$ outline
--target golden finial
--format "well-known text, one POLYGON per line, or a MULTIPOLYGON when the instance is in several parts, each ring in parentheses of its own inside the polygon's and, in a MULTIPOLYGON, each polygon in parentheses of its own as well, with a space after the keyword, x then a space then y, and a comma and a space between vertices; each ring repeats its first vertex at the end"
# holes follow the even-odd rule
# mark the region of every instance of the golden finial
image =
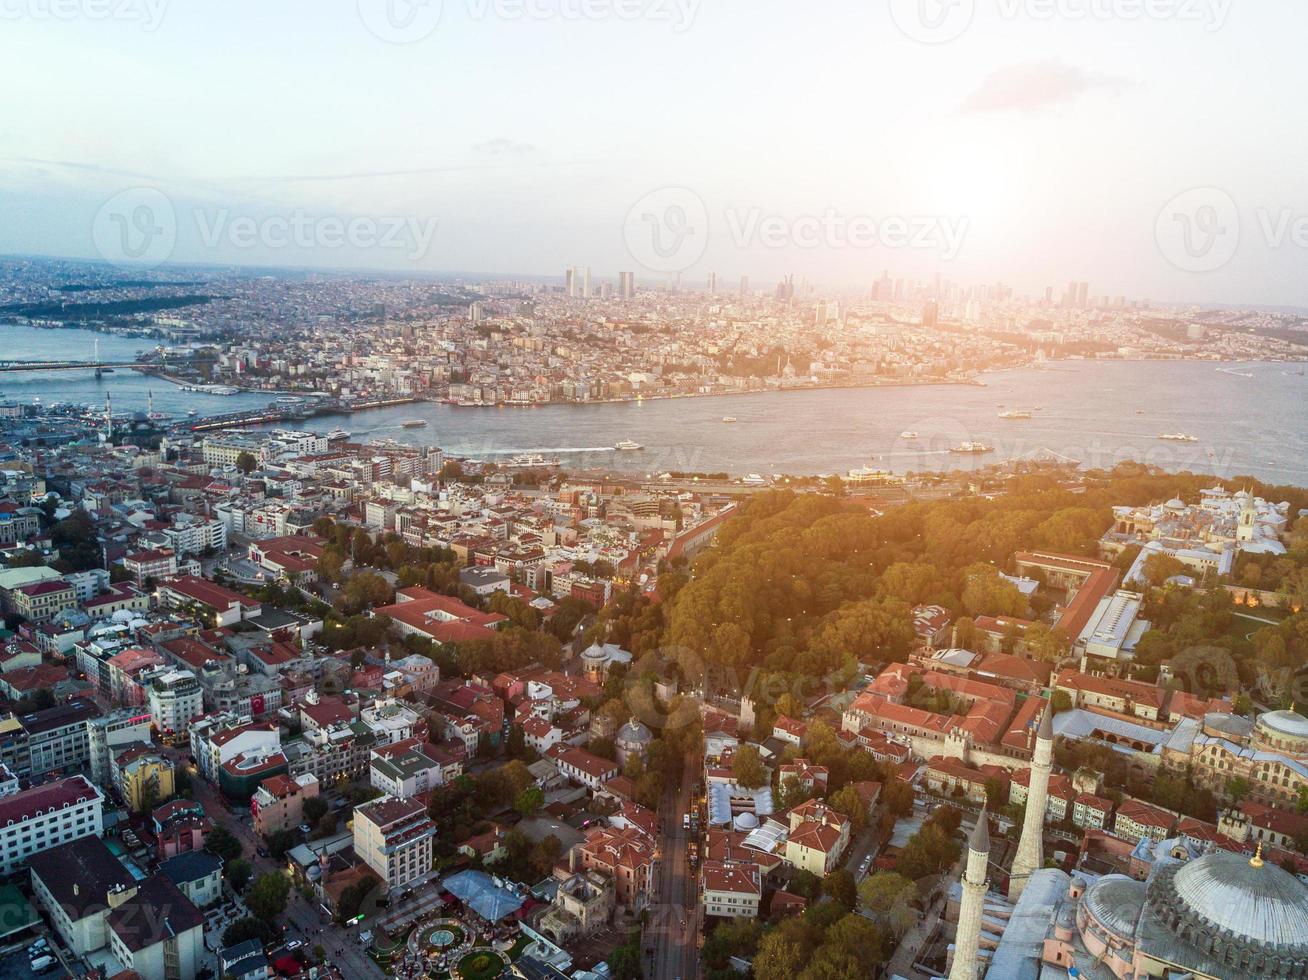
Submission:
POLYGON ((1256 853, 1249 863, 1252 868, 1261 868, 1264 866, 1264 862, 1262 858, 1262 843, 1260 842, 1257 846, 1256 853))

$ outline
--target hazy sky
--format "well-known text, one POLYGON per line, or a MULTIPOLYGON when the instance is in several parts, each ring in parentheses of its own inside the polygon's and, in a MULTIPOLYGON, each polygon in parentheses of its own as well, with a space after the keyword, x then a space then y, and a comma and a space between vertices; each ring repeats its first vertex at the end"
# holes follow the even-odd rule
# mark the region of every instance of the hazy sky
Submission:
POLYGON ((0 0, 0 251, 98 257, 142 218, 141 204, 166 208, 167 247, 146 260, 555 274, 576 263, 602 277, 632 267, 645 282, 678 267, 690 281, 713 269, 728 283, 745 272, 761 287, 790 271, 821 283, 865 285, 882 272, 969 282, 1002 279, 1027 292, 1087 279, 1091 291, 1160 300, 1308 305, 1307 6, 1300 0, 789 0, 453 0, 416 9, 394 0, 0 0), (354 220, 341 246, 336 224, 354 220))

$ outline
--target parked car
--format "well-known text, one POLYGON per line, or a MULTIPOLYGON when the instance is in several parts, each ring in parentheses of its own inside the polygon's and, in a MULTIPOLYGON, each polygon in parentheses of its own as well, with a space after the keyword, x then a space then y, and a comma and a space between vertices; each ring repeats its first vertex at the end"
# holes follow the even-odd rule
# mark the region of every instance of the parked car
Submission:
POLYGON ((31 962, 31 970, 38 975, 44 973, 55 965, 56 961, 54 957, 48 953, 38 957, 31 962))

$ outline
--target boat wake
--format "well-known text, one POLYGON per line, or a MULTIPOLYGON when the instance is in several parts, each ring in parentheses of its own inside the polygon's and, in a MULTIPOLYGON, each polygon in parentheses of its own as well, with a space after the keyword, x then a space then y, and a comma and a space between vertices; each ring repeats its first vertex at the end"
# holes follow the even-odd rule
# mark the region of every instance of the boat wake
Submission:
POLYGON ((538 447, 507 449, 487 449, 476 451, 468 450, 480 456, 515 455, 525 453, 579 454, 588 453, 610 453, 615 451, 614 446, 601 446, 597 447, 538 447))

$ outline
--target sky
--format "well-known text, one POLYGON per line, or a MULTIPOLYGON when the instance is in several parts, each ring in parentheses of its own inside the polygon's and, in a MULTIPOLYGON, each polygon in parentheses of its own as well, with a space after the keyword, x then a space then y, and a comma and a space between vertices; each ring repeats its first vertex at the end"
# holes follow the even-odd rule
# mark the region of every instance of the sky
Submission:
POLYGON ((1297 0, 425 0, 65 0, 0 0, 0 253, 102 258, 126 264, 207 263, 559 276, 566 266, 589 266, 597 280, 630 268, 641 282, 749 278, 762 289, 789 273, 832 288, 865 289, 879 275, 1004 283, 1032 296, 1083 279, 1092 293, 1172 303, 1308 305, 1308 128, 1304 124, 1308 6, 1297 0))

